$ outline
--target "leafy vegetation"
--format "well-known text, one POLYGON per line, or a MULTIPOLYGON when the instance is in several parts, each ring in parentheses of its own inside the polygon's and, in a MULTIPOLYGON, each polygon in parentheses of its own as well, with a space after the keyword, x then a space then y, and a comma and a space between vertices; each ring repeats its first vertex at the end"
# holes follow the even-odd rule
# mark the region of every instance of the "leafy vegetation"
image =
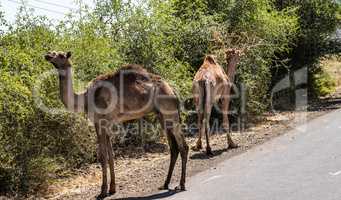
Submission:
POLYGON ((326 55, 320 59, 319 63, 318 63, 320 71, 319 72, 314 74, 313 83, 319 96, 324 96, 329 95, 334 93, 337 87, 340 87, 340 79, 341 73, 340 75, 341 63, 341 55, 326 55))
MULTIPOLYGON (((136 63, 144 65, 147 69, 160 75, 171 83, 183 100, 190 103, 191 83, 194 74, 200 65, 205 54, 216 54, 222 66, 226 65, 223 55, 224 48, 241 48, 248 47, 248 51, 242 59, 238 69, 236 82, 245 86, 247 99, 246 110, 251 114, 259 114, 265 111, 269 104, 269 92, 274 82, 288 73, 288 69, 296 69, 306 65, 315 66, 317 60, 323 53, 330 34, 335 30, 337 23, 337 11, 341 7, 332 0, 317 1, 223 0, 212 1, 200 0, 149 0, 136 4, 121 0, 98 1, 94 10, 82 10, 82 18, 71 15, 59 23, 53 23, 45 17, 35 17, 31 10, 24 7, 20 9, 16 22, 12 24, 6 21, 0 7, 0 86, 0 193, 8 192, 26 194, 43 188, 57 176, 63 176, 67 171, 95 161, 95 133, 83 116, 66 112, 51 113, 41 110, 36 97, 40 98, 45 106, 51 108, 63 108, 58 95, 58 81, 50 65, 43 59, 43 55, 50 50, 73 51, 73 65, 75 88, 81 91, 92 79, 98 75, 116 70, 124 63, 136 63), (35 93, 35 88, 40 85, 39 95, 35 93)), ((324 88, 329 77, 322 74, 323 78, 316 82, 315 87, 321 94, 325 93, 324 88)), ((319 74, 317 68, 313 67, 309 70, 314 78, 319 74)), ((185 121, 191 121, 191 116, 184 112, 185 121)), ((115 144, 126 145, 118 139, 115 144)), ((234 105, 240 104, 237 98, 234 105)))
MULTIPOLYGON (((335 33, 335 29, 340 26, 340 20, 338 19, 338 15, 341 5, 334 1, 322 0, 324 1, 316 0, 288 1, 280 0, 276 0, 276 5, 279 10, 286 9, 289 7, 296 7, 297 11, 296 12, 299 17, 299 31, 295 39, 291 50, 286 56, 291 59, 289 66, 289 71, 291 72, 303 67, 307 67, 309 73, 308 82, 313 83, 314 81, 315 74, 319 74, 321 71, 320 65, 317 64, 320 57, 327 53, 336 53, 339 51, 340 39, 334 40, 329 37, 330 35, 335 33)), ((308 88, 310 97, 316 97, 320 94, 319 87, 313 87, 315 84, 310 84, 308 88)))
POLYGON ((314 86, 319 93, 317 94, 320 96, 325 96, 334 92, 335 92, 336 88, 336 82, 331 75, 326 72, 322 70, 320 73, 315 74, 314 79, 314 86))

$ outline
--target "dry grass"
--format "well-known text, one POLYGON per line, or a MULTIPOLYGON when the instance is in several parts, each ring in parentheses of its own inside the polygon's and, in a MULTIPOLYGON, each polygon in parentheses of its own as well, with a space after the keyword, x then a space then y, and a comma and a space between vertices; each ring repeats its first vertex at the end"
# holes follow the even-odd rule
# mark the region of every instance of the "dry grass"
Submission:
MULTIPOLYGON (((255 124, 245 132, 239 133, 233 133, 233 137, 240 147, 236 149, 226 151, 226 135, 215 134, 211 136, 211 145, 215 156, 210 158, 206 156, 205 152, 196 152, 190 151, 188 166, 188 175, 191 176, 197 173, 213 167, 230 157, 239 154, 252 147, 268 140, 283 133, 294 126, 292 123, 300 124, 305 122, 296 121, 293 119, 299 119, 307 115, 310 117, 323 114, 320 112, 311 113, 303 112, 298 113, 288 112, 273 115, 263 116, 264 121, 255 124)), ((166 144, 157 145, 167 151, 152 151, 158 153, 146 153, 135 158, 128 158, 120 157, 116 159, 116 181, 118 194, 111 198, 124 197, 139 196, 157 192, 157 187, 162 184, 166 175, 168 168, 169 157, 167 148, 161 147, 166 144)), ((94 199, 99 192, 101 180, 101 170, 99 164, 94 164, 79 172, 75 175, 69 178, 59 180, 49 187, 43 197, 49 199, 94 199)), ((173 178, 172 183, 177 185, 180 175, 180 166, 177 164, 173 178)), ((196 138, 190 137, 186 139, 190 146, 195 144, 196 138)))

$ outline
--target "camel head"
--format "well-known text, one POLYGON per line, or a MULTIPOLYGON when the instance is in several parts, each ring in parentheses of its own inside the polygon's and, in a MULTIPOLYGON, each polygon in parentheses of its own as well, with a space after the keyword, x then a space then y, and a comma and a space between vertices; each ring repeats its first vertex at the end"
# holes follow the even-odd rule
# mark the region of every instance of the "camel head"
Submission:
POLYGON ((71 63, 70 58, 72 53, 70 52, 64 53, 66 52, 58 52, 52 51, 54 52, 49 52, 45 55, 45 59, 51 63, 55 66, 55 68, 63 70, 69 67, 71 67, 71 63))
POLYGON ((239 58, 238 59, 244 55, 245 55, 245 54, 244 50, 238 49, 227 49, 225 52, 227 59, 235 58, 239 58))
POLYGON ((217 58, 213 55, 206 55, 204 62, 207 63, 215 65, 217 64, 216 59, 217 58))

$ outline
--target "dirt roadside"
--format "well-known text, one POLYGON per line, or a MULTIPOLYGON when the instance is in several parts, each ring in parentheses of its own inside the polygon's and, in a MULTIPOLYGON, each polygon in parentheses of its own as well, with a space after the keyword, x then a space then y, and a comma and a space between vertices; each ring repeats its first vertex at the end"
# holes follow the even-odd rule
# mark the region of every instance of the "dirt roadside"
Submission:
MULTIPOLYGON (((238 143, 239 148, 230 150, 226 150, 226 135, 221 135, 217 134, 211 136, 211 145, 214 155, 213 157, 207 157, 205 151, 199 152, 190 151, 187 171, 188 173, 188 178, 200 172, 214 167, 220 162, 244 152, 257 145, 259 145, 273 138, 286 133, 289 130, 317 117, 321 116, 331 111, 341 107, 341 104, 335 96, 331 99, 326 98, 321 105, 321 103, 315 105, 311 107, 311 111, 291 112, 284 112, 263 116, 261 122, 256 124, 244 132, 240 133, 233 132, 233 139, 238 143)), ((151 153, 139 154, 133 158, 128 158, 120 157, 116 159, 115 166, 117 189, 117 194, 106 198, 107 199, 129 199, 132 197, 144 197, 158 192, 157 188, 162 185, 167 173, 169 162, 168 150, 166 145, 160 144, 162 150, 151 153)), ((43 199, 56 199, 60 200, 69 199, 96 199, 96 195, 99 193, 101 180, 101 169, 99 164, 93 164, 69 178, 60 180, 49 187, 45 194, 38 198, 43 199)), ((171 188, 178 184, 180 168, 179 161, 174 171, 171 188)), ((190 146, 195 144, 196 138, 190 137, 186 139, 190 146)))

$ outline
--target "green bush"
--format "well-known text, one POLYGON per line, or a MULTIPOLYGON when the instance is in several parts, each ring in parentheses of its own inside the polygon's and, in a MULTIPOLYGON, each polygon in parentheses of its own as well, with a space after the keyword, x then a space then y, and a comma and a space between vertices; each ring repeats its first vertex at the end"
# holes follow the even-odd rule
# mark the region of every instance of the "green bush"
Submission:
MULTIPOLYGON (((20 23, 19 27, 13 27, 0 38, 1 47, 0 56, 0 167, 0 178, 1 192, 30 193, 43 188, 52 180, 58 176, 62 176, 67 170, 95 161, 95 133, 86 120, 81 116, 68 113, 52 114, 41 111, 34 100, 33 89, 36 85, 42 73, 51 68, 42 57, 47 50, 56 48, 58 39, 56 35, 42 19, 35 20, 29 17, 20 23), (36 23, 31 24, 32 20, 36 23)), ((62 108, 57 91, 58 82, 55 75, 44 80, 40 96, 47 107, 62 108)))
POLYGON ((29 88, 25 86, 20 78, 4 72, 0 74, 1 90, 0 97, 0 183, 2 190, 26 193, 41 189, 50 181, 58 175, 63 175, 64 171, 71 168, 78 167, 85 163, 94 162, 95 135, 88 127, 88 122, 78 116, 66 113, 52 116, 32 106, 34 104, 32 94, 29 88))
POLYGON ((336 82, 334 78, 329 74, 323 70, 319 71, 321 72, 315 74, 314 76, 313 83, 313 87, 315 91, 316 94, 320 97, 321 97, 332 94, 333 93, 336 91, 336 82))
POLYGON ((314 66, 313 76, 312 81, 311 89, 316 97, 323 97, 334 93, 335 92, 337 87, 339 87, 340 79, 339 69, 341 65, 341 55, 339 54, 329 54, 319 59, 319 63, 314 66))

